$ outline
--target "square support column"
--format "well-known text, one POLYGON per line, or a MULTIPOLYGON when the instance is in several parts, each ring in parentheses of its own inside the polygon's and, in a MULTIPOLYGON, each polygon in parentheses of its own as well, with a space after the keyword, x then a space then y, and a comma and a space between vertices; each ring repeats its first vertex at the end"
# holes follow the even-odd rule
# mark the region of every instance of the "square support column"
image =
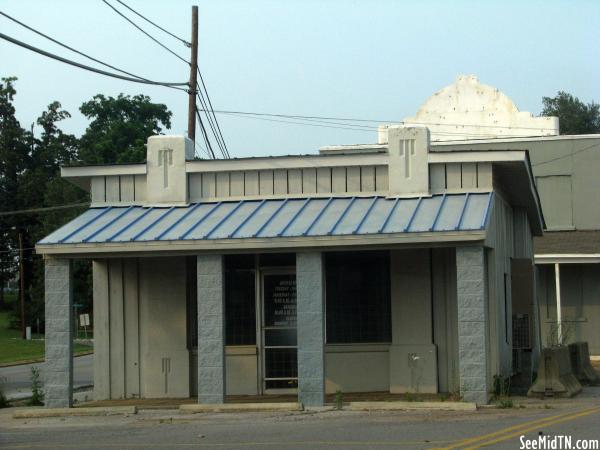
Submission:
POLYGON ((224 305, 224 263, 222 255, 202 255, 197 257, 197 287, 198 295, 197 299, 198 321, 198 402, 208 404, 222 404, 225 400, 225 337, 224 320, 225 316, 224 305))
POLYGON ((464 400, 481 404, 488 404, 488 335, 487 331, 488 323, 487 292, 485 249, 481 247, 456 247, 457 294, 458 332, 459 367, 460 391, 464 400))
POLYGON ((325 398, 324 321, 324 266, 323 257, 320 252, 311 252, 309 253, 298 253, 296 257, 297 301, 298 383, 298 400, 306 406, 323 406, 325 398))
POLYGON ((73 306, 71 262, 67 259, 61 259, 47 258, 45 262, 45 356, 44 375, 45 407, 50 408, 60 408, 73 407, 73 320, 72 314, 73 306))

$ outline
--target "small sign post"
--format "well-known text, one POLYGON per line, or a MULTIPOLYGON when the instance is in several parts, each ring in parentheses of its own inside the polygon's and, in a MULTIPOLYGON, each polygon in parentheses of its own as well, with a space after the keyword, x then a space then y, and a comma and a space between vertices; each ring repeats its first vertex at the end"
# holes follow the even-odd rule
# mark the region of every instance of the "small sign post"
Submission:
POLYGON ((90 324, 89 318, 89 314, 85 313, 86 314, 80 314, 79 319, 80 317, 80 326, 83 326, 84 328, 85 339, 87 339, 88 338, 87 333, 87 326, 91 325, 90 324))

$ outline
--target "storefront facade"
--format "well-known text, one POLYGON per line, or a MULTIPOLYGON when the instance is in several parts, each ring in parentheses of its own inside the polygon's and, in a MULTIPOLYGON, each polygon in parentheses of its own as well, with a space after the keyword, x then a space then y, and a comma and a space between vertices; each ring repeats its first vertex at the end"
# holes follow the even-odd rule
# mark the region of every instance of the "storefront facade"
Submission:
POLYGON ((459 392, 465 400, 487 403, 494 376, 512 374, 512 295, 528 298, 532 317, 536 312, 532 240, 543 231, 543 219, 526 151, 432 152, 426 127, 389 128, 389 144, 376 151, 355 151, 324 155, 201 161, 192 160, 192 144, 183 137, 156 136, 149 139, 147 164, 63 168, 63 176, 91 192, 92 208, 37 244, 46 261, 47 373, 46 388, 48 406, 69 406, 72 398, 70 259, 93 259, 95 352, 94 398, 101 399, 197 396, 201 403, 222 403, 229 396, 243 395, 298 394, 299 401, 308 406, 323 405, 326 392, 459 392))

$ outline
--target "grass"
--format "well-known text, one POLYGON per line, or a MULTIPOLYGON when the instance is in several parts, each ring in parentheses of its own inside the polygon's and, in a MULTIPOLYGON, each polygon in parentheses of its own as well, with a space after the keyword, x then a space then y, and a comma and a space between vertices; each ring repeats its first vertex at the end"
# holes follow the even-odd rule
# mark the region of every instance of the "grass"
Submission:
MULTIPOLYGON (((19 329, 9 329, 9 312, 5 311, 0 311, 0 364, 17 363, 21 361, 43 360, 44 356, 44 344, 43 335, 32 334, 32 340, 29 341, 21 339, 21 334, 19 329)), ((74 353, 77 354, 87 353, 92 351, 92 347, 86 345, 74 344, 74 353)))

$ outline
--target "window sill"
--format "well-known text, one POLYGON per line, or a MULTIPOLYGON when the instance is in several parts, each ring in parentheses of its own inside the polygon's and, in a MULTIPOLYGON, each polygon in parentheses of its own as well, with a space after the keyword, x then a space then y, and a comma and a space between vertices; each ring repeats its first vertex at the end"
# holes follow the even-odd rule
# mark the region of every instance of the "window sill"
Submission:
POLYGON ((390 343, 364 343, 362 344, 359 343, 355 344, 325 344, 325 353, 356 353, 379 352, 389 352, 390 343))

